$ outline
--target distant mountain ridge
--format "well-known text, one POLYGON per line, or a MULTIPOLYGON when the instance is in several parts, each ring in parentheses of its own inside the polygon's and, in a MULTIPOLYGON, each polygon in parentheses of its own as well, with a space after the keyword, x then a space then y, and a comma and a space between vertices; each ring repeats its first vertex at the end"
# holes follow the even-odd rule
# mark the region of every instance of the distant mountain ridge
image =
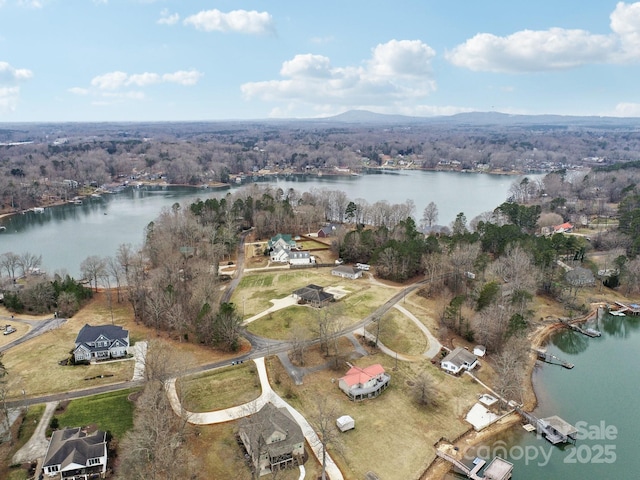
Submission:
POLYGON ((496 112, 473 112, 461 113, 449 116, 418 117, 393 114, 384 114, 363 110, 351 110, 334 116, 314 120, 318 122, 359 124, 387 124, 391 125, 410 124, 433 124, 480 125, 492 125, 515 126, 536 125, 579 126, 624 127, 635 126, 640 127, 640 118, 636 117, 569 116, 548 114, 540 115, 519 115, 496 112))

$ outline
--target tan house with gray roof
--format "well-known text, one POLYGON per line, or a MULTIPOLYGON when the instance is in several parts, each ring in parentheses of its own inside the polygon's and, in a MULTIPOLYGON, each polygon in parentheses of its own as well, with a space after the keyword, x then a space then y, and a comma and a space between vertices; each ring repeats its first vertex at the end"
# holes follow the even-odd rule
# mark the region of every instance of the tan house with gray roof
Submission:
POLYGON ((303 464, 306 459, 304 444, 305 440, 301 429, 288 410, 284 407, 278 408, 267 402, 259 411, 241 420, 238 434, 253 465, 263 475, 289 467, 293 467, 303 464))

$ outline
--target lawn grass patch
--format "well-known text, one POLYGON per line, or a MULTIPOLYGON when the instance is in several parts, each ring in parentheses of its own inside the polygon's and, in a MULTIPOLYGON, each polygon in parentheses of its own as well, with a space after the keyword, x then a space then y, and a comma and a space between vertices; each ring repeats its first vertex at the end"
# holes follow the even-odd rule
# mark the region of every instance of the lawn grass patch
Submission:
MULTIPOLYGON (((402 313, 395 309, 391 309, 380 320, 380 327, 379 340, 387 347, 396 352, 408 355, 419 355, 425 352, 428 346, 428 342, 423 332, 408 318, 402 313)), ((366 327, 368 332, 375 336, 378 328, 377 322, 373 322, 366 327)))
POLYGON ((45 404, 40 404, 28 407, 26 414, 23 419, 18 431, 16 446, 15 451, 19 450, 32 436, 44 412, 45 408, 45 404))
POLYGON ((243 404, 255 399, 261 394, 260 382, 254 362, 245 362, 239 365, 232 366, 201 374, 180 378, 176 383, 176 388, 186 410, 193 412, 204 412, 222 409, 243 404))
POLYGON ((247 330, 251 333, 268 338, 282 340, 288 340, 291 333, 295 327, 299 326, 310 332, 317 330, 318 320, 318 316, 323 312, 321 310, 306 306, 295 305, 271 313, 251 323, 247 326, 247 330))
POLYGON ((134 403, 128 399, 129 394, 137 390, 128 389, 120 391, 102 394, 70 401, 63 413, 53 415, 58 419, 60 428, 69 427, 79 427, 94 424, 103 431, 110 431, 115 438, 121 439, 125 432, 133 427, 133 417, 134 403))

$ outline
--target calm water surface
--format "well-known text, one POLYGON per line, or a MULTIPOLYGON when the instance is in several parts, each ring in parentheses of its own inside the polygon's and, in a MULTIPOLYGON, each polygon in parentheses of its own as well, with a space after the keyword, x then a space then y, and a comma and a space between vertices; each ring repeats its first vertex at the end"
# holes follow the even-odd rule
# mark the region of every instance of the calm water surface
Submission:
MULTIPOLYGON (((11 251, 18 254, 27 252, 43 255, 43 269, 49 272, 65 270, 73 276, 78 277, 80 263, 90 255, 113 256, 120 244, 129 243, 135 246, 142 244, 144 228, 158 216, 163 208, 169 208, 176 202, 186 205, 199 198, 224 197, 230 190, 213 190, 171 187, 163 189, 130 189, 120 193, 85 199, 82 205, 67 204, 59 207, 47 208, 42 215, 30 212, 0 220, 7 230, 0 233, 0 253, 11 251)), ((518 177, 437 172, 405 171, 398 174, 378 174, 353 177, 281 177, 267 183, 287 191, 290 187, 300 192, 316 189, 343 190, 351 200, 363 199, 372 204, 383 199, 393 204, 414 200, 417 220, 429 202, 434 201, 439 207, 439 224, 450 225, 458 212, 464 212, 469 220, 483 212, 492 210, 506 200, 510 186, 518 177)))
POLYGON ((519 427, 469 453, 472 458, 476 453, 482 456, 508 453, 506 458, 514 463, 514 479, 521 480, 556 479, 569 480, 600 479, 640 479, 640 455, 639 451, 640 415, 636 407, 640 392, 640 371, 637 364, 640 347, 640 317, 616 317, 605 314, 595 325, 603 332, 601 338, 590 338, 572 331, 562 331, 553 337, 547 347, 549 352, 576 365, 571 371, 551 364, 540 364, 533 377, 539 406, 535 413, 539 419, 555 415, 580 428, 580 437, 575 444, 562 447, 554 446, 519 427))

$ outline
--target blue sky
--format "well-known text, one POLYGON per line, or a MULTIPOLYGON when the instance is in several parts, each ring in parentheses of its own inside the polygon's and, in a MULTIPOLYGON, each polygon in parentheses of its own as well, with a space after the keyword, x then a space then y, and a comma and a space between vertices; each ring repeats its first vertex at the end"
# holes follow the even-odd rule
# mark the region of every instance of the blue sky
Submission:
POLYGON ((456 0, 333 0, 211 1, 189 0, 0 0, 0 122, 77 121, 169 121, 322 117, 356 109, 420 116, 447 115, 468 111, 495 111, 518 114, 540 114, 640 116, 640 4, 601 0, 539 0, 535 2, 456 0))

